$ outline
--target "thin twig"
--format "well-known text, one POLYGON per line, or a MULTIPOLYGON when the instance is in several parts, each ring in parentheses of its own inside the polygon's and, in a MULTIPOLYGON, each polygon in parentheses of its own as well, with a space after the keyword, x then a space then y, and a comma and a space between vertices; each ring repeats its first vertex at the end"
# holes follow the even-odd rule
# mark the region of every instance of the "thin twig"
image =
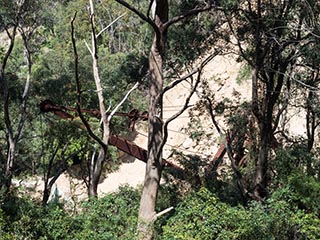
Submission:
POLYGON ((107 119, 108 122, 110 122, 110 121, 113 116, 117 111, 121 105, 125 102, 129 95, 138 87, 139 83, 137 82, 127 93, 123 98, 121 101, 113 110, 109 115, 107 119))
POLYGON ((198 72, 203 69, 203 67, 209 63, 212 59, 220 53, 222 52, 220 51, 216 51, 215 53, 211 54, 203 61, 202 62, 198 67, 193 70, 188 74, 173 82, 169 85, 164 88, 162 92, 162 96, 166 92, 173 88, 182 82, 188 79, 198 72))
POLYGON ((84 38, 84 42, 91 55, 93 55, 93 53, 90 47, 85 39, 84 38))

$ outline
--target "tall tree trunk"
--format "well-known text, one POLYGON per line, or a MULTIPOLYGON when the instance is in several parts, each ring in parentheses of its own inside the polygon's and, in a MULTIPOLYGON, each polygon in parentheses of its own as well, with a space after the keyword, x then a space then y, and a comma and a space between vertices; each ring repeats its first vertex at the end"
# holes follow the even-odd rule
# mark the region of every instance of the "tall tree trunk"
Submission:
POLYGON ((95 82, 99 104, 99 108, 101 115, 102 131, 103 131, 101 140, 99 139, 98 141, 100 145, 100 150, 97 159, 93 158, 89 164, 89 186, 88 193, 89 197, 97 197, 98 193, 97 191, 100 178, 103 166, 106 158, 108 146, 108 141, 110 134, 110 130, 109 125, 110 119, 107 118, 105 105, 104 103, 103 88, 99 74, 98 57, 97 37, 95 31, 95 20, 93 0, 89 0, 90 7, 90 11, 91 33, 91 51, 93 63, 92 64, 93 74, 95 82))
POLYGON ((9 110, 9 93, 8 84, 7 80, 5 76, 5 70, 7 62, 12 52, 14 46, 17 28, 17 24, 13 29, 11 35, 7 29, 8 38, 10 38, 10 42, 9 47, 5 54, 0 66, 0 82, 2 90, 3 98, 3 108, 4 118, 7 134, 6 132, 7 138, 7 159, 5 173, 5 186, 8 191, 10 186, 13 173, 12 171, 14 159, 15 150, 16 146, 14 136, 9 110))
POLYGON ((160 31, 156 33, 151 48, 149 59, 150 82, 149 89, 149 106, 148 149, 148 159, 146 167, 146 172, 142 194, 140 202, 138 225, 137 232, 138 230, 138 239, 152 239, 153 235, 153 224, 156 219, 156 213, 155 209, 158 190, 161 176, 162 166, 162 160, 161 145, 163 141, 162 103, 163 77, 163 62, 166 40, 166 31, 163 31, 162 25, 168 20, 168 0, 161 0, 156 2, 155 17, 154 21, 160 31))
POLYGON ((264 198, 267 194, 267 182, 268 184, 267 178, 268 160, 271 141, 272 130, 271 123, 266 121, 260 123, 259 130, 259 134, 260 138, 259 143, 259 147, 258 156, 255 169, 254 190, 254 195, 258 198, 264 198))
MULTIPOLYGON (((148 113, 148 158, 146 168, 146 172, 140 204, 137 231, 138 235, 138 239, 152 239, 153 235, 153 224, 157 217, 162 215, 166 210, 156 214, 155 207, 163 164, 162 163, 162 150, 165 144, 167 137, 167 129, 168 123, 180 115, 187 107, 187 105, 179 112, 163 123, 162 114, 162 97, 164 92, 163 65, 167 31, 170 25, 174 24, 186 18, 211 9, 213 4, 209 3, 205 8, 195 8, 181 15, 175 17, 168 20, 168 0, 150 0, 147 16, 137 9, 123 0, 116 0, 116 1, 135 13, 143 20, 149 23, 152 27, 155 33, 150 52, 149 59, 149 70, 150 74, 149 89, 149 97, 150 97, 148 113)), ((189 101, 199 83, 199 78, 186 101, 186 105, 189 101)), ((199 70, 199 77, 203 66, 199 70)))

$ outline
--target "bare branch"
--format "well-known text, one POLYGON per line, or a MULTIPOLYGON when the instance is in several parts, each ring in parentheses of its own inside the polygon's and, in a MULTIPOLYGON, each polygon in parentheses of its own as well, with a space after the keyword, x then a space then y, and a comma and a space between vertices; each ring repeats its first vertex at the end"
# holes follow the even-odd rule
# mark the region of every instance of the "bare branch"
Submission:
POLYGON ((92 53, 92 65, 94 78, 98 97, 99 103, 99 108, 101 115, 101 119, 103 126, 103 133, 102 140, 104 143, 104 150, 106 155, 106 149, 108 141, 110 128, 109 130, 109 123, 107 119, 106 111, 104 103, 104 98, 102 88, 101 80, 99 75, 98 60, 98 54, 97 41, 95 32, 95 28, 94 19, 95 19, 93 2, 94 1, 90 0, 90 13, 91 31, 92 53))
POLYGON ((77 13, 76 11, 71 21, 71 28, 72 42, 74 54, 75 74, 76 85, 77 91, 77 111, 81 120, 86 128, 90 136, 96 141, 103 147, 106 148, 106 146, 102 140, 97 136, 93 133, 89 124, 85 118, 84 117, 81 111, 81 90, 79 77, 78 68, 78 56, 74 31, 74 22, 76 18, 77 13))
MULTIPOLYGON (((177 113, 172 116, 164 123, 163 128, 163 139, 160 146, 159 151, 157 154, 160 156, 160 155, 167 140, 168 136, 168 126, 170 122, 177 118, 188 108, 190 100, 197 88, 201 80, 201 74, 204 67, 217 55, 218 55, 219 51, 216 52, 205 59, 195 71, 198 73, 197 79, 194 85, 185 101, 184 105, 183 106, 177 113)), ((177 80, 178 82, 176 85, 182 81, 177 80)), ((191 77, 193 74, 190 76, 191 77)))
POLYGON ((116 0, 117 2, 125 7, 136 14, 137 15, 143 20, 152 26, 152 27, 157 33, 159 30, 157 26, 153 21, 152 19, 145 15, 140 11, 131 5, 126 2, 127 1, 121 0, 116 0))
POLYGON ((138 87, 139 83, 137 82, 127 93, 123 98, 121 101, 113 110, 109 115, 107 119, 107 120, 109 123, 111 119, 115 113, 119 108, 126 100, 131 93, 138 87))
POLYGON ((216 120, 213 111, 214 113, 212 106, 213 105, 211 100, 208 96, 204 97, 206 98, 207 102, 206 106, 208 111, 211 118, 211 120, 214 126, 220 135, 223 135, 221 130, 216 120))
POLYGON ((126 13, 123 14, 119 16, 113 21, 100 31, 96 36, 97 39, 104 31, 105 31, 110 27, 116 22, 123 17, 126 13))
POLYGON ((211 10, 211 9, 215 6, 210 4, 203 8, 196 8, 189 11, 185 13, 178 16, 172 18, 167 22, 163 25, 164 29, 165 29, 174 24, 188 17, 190 17, 199 14, 199 13, 211 10))
POLYGON ((90 47, 85 39, 84 38, 84 42, 91 55, 93 55, 93 53, 90 47))
POLYGON ((198 72, 203 69, 203 67, 209 63, 214 57, 218 55, 221 51, 216 51, 216 52, 208 56, 200 65, 200 66, 191 71, 190 73, 177 80, 173 82, 169 85, 164 88, 162 92, 162 95, 165 95, 163 94, 176 86, 180 83, 188 79, 198 72))
POLYGON ((200 79, 201 73, 201 71, 198 71, 198 76, 195 84, 190 92, 190 93, 186 100, 185 99, 185 103, 181 109, 177 113, 172 116, 164 123, 163 128, 163 139, 160 146, 159 151, 157 154, 160 155, 167 140, 168 136, 168 127, 169 123, 180 116, 188 107, 190 100, 197 88, 200 82, 201 78, 200 79))
POLYGON ((168 208, 156 214, 156 218, 157 218, 169 212, 175 208, 171 206, 171 207, 168 208))

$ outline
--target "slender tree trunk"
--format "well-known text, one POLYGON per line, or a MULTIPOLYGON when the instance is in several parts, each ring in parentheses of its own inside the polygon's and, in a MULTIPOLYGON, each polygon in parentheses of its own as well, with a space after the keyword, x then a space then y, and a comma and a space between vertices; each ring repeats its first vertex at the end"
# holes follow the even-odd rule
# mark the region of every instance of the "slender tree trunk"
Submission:
POLYGON ((14 159, 15 149, 16 147, 12 125, 10 117, 9 108, 9 93, 8 84, 7 80, 5 76, 5 70, 7 62, 10 56, 14 46, 17 28, 17 24, 13 29, 11 35, 7 29, 7 33, 10 39, 10 44, 8 49, 1 63, 0 68, 0 82, 2 90, 3 98, 3 106, 4 118, 7 134, 6 132, 7 138, 7 159, 5 173, 5 180, 6 178, 5 185, 6 189, 8 190, 11 184, 11 181, 13 173, 12 171, 14 159))
POLYGON ((93 162, 89 168, 89 187, 88 191, 89 197, 97 197, 98 195, 98 186, 100 179, 100 178, 102 171, 103 164, 106 158, 106 154, 104 149, 101 147, 97 160, 96 159, 94 164, 93 162))
POLYGON ((7 159, 5 173, 7 180, 6 182, 6 186, 9 187, 11 182, 12 169, 13 165, 14 157, 15 147, 11 125, 11 122, 9 116, 9 105, 8 96, 9 96, 7 84, 4 74, 4 68, 0 68, 0 79, 3 90, 3 103, 4 117, 6 125, 7 135, 7 145, 8 143, 7 150, 7 159))
POLYGON ((9 94, 8 89, 6 89, 7 93, 6 92, 5 109, 5 116, 7 124, 8 134, 8 140, 9 146, 7 162, 6 169, 6 174, 10 182, 13 175, 13 165, 15 156, 14 156, 16 149, 17 144, 22 133, 24 125, 26 118, 26 114, 27 102, 30 84, 31 75, 32 67, 31 57, 29 49, 29 40, 32 34, 32 30, 30 33, 31 34, 25 33, 22 28, 20 31, 23 40, 24 50, 24 56, 27 63, 27 68, 28 68, 26 81, 22 97, 21 110, 21 114, 20 118, 19 123, 16 130, 16 134, 13 133, 13 127, 12 127, 9 115, 9 106, 8 100, 9 94))
POLYGON ((95 197, 99 196, 97 191, 99 182, 104 162, 106 158, 108 145, 108 141, 110 133, 109 124, 109 120, 107 119, 106 110, 104 102, 103 89, 101 81, 99 74, 98 59, 98 51, 96 35, 95 30, 95 20, 93 0, 90 0, 90 12, 91 28, 92 56, 93 63, 92 64, 93 74, 96 86, 99 104, 99 108, 101 115, 101 121, 103 129, 102 144, 100 148, 99 154, 96 160, 94 159, 90 162, 89 171, 89 187, 88 191, 89 197, 95 197))
POLYGON ((163 62, 166 40, 166 32, 162 31, 162 26, 168 19, 168 4, 167 0, 161 0, 156 2, 155 22, 159 30, 159 32, 155 34, 150 53, 149 60, 150 81, 149 90, 149 112, 148 147, 148 159, 146 167, 146 172, 142 194, 140 202, 138 225, 137 232, 138 230, 138 239, 152 239, 153 235, 153 224, 156 219, 156 213, 155 209, 158 190, 161 176, 162 166, 162 160, 161 145, 163 141, 162 103, 163 77, 163 62))

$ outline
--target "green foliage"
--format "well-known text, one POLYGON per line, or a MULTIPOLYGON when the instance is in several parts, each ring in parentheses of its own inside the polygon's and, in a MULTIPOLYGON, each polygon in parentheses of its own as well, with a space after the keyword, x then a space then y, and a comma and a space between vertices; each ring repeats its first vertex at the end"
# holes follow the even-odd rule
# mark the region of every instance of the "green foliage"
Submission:
MULTIPOLYGON (((176 206, 174 210, 159 218, 156 225, 156 239, 219 239, 228 240, 232 239, 243 240, 249 239, 265 240, 276 239, 280 240, 303 239, 319 239, 320 228, 319 209, 309 207, 302 209, 297 201, 305 193, 305 197, 310 196, 309 202, 303 202, 303 204, 312 204, 315 208, 320 203, 313 200, 319 196, 319 183, 296 175, 296 179, 289 180, 289 185, 274 192, 272 196, 264 203, 252 202, 246 207, 238 205, 234 206, 222 201, 213 193, 204 187, 181 198, 177 198, 176 189, 172 186, 162 187, 159 192, 158 211, 162 210, 170 206, 176 206)), ((52 204, 46 207, 39 206, 25 198, 11 197, 1 206, 0 215, 0 229, 3 239, 91 239, 135 239, 139 197, 139 191, 123 186, 118 192, 107 195, 99 199, 92 199, 83 203, 78 213, 70 214, 60 206, 52 204)))
POLYGON ((81 240, 90 239, 133 239, 135 235, 135 230, 137 222, 137 216, 139 196, 138 192, 128 187, 122 187, 118 192, 107 195, 99 199, 91 199, 90 201, 84 202, 80 213, 76 215, 72 215, 65 210, 61 206, 53 204, 46 207, 40 206, 25 198, 11 197, 7 203, 0 210, 0 226, 1 237, 5 236, 5 239, 71 239, 77 239, 81 240))
POLYGON ((292 146, 278 151, 276 159, 272 163, 272 168, 277 173, 276 178, 271 182, 273 183, 272 188, 277 188, 284 185, 291 190, 287 197, 288 201, 294 202, 299 208, 309 213, 313 213, 320 217, 320 184, 318 175, 319 171, 319 166, 318 164, 319 160, 316 155, 309 152, 304 144, 293 144, 292 146))
POLYGON ((137 216, 139 196, 138 192, 126 187, 122 187, 118 193, 108 195, 98 200, 93 200, 86 202, 83 206, 83 212, 75 219, 82 223, 82 230, 77 233, 74 238, 78 239, 132 239, 135 235, 135 230, 137 222, 137 216))
POLYGON ((308 174, 316 172, 315 165, 311 164, 318 161, 313 154, 308 151, 305 144, 293 144, 285 148, 277 150, 277 155, 271 166, 278 173, 277 176, 280 181, 286 181, 291 174, 299 173, 308 175, 308 174))
POLYGON ((289 187, 292 190, 291 195, 292 201, 294 201, 299 207, 300 208, 310 213, 314 213, 320 216, 320 182, 312 176, 308 176, 300 173, 296 174, 289 175, 288 179, 288 183, 289 187))
POLYGON ((271 199, 263 205, 260 203, 254 202, 246 208, 239 206, 231 206, 218 200, 214 195, 206 189, 202 188, 199 192, 193 193, 188 196, 179 204, 173 217, 169 219, 168 224, 163 227, 163 239, 235 239, 240 240, 251 239, 264 240, 277 239, 281 240, 288 239, 316 239, 320 237, 319 232, 319 219, 316 215, 298 210, 286 201, 279 199, 271 199))

